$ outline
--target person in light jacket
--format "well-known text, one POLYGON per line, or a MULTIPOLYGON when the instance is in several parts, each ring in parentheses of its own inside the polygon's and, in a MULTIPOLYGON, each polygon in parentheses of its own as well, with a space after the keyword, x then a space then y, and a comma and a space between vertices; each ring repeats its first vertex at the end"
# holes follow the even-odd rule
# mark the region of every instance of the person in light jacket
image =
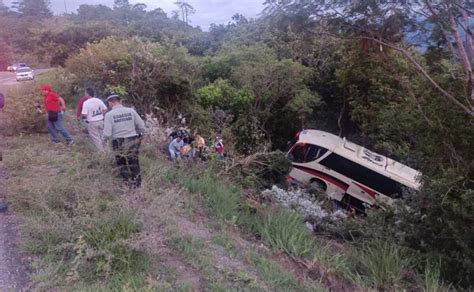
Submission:
POLYGON ((105 114, 104 123, 104 129, 103 134, 104 140, 112 139, 112 147, 118 168, 123 179, 130 188, 137 188, 141 186, 141 178, 139 160, 139 150, 142 136, 145 132, 145 126, 144 122, 135 110, 131 108, 122 106, 120 96, 116 94, 112 94, 106 99, 111 109, 105 114))

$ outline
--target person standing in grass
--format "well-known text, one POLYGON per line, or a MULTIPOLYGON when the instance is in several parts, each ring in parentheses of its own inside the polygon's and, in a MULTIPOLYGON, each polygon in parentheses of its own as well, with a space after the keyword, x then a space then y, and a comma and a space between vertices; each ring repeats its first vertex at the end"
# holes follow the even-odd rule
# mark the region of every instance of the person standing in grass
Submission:
POLYGON ((45 110, 48 114, 47 125, 48 130, 51 135, 52 139, 54 143, 60 143, 60 138, 58 132, 63 136, 69 146, 73 143, 73 139, 65 128, 63 124, 64 120, 64 113, 66 106, 64 99, 60 98, 58 94, 53 91, 50 85, 42 85, 40 88, 43 94, 43 102, 45 110))
POLYGON ((107 108, 104 102, 95 96, 94 90, 91 88, 86 88, 86 96, 88 96, 87 100, 83 103, 81 115, 87 124, 87 128, 89 136, 91 141, 101 152, 105 152, 104 144, 102 138, 102 134, 104 126, 104 113, 106 112, 107 108))
POLYGON ((194 148, 198 157, 202 157, 203 154, 205 150, 206 146, 204 138, 200 135, 200 132, 197 128, 194 133, 194 148))
POLYGON ((112 94, 106 98, 110 108, 112 109, 105 114, 103 136, 105 140, 112 139, 112 146, 117 164, 121 175, 127 185, 131 188, 137 188, 141 186, 141 178, 139 162, 139 149, 141 142, 141 138, 145 131, 145 126, 144 122, 134 109, 122 106, 120 97, 116 94, 112 94))

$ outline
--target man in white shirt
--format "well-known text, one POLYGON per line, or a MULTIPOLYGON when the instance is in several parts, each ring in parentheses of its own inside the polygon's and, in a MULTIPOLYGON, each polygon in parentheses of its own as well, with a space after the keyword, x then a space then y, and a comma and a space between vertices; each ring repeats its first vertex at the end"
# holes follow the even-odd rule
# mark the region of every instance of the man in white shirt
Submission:
POLYGON ((102 137, 104 126, 104 113, 106 112, 107 108, 104 102, 96 97, 92 88, 86 88, 86 95, 91 96, 84 103, 82 109, 82 117, 86 120, 88 132, 90 138, 92 142, 101 152, 105 152, 105 149, 102 137))

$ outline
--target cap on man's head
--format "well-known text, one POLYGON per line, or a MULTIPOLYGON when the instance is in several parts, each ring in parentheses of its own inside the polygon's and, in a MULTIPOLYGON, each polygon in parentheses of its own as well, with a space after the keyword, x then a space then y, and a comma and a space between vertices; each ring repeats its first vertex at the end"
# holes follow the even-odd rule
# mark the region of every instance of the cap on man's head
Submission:
POLYGON ((109 95, 106 99, 107 103, 108 102, 112 100, 120 100, 120 96, 114 93, 113 93, 109 95))
POLYGON ((41 90, 48 91, 52 91, 52 89, 50 85, 46 84, 44 85, 42 85, 38 88, 41 90))

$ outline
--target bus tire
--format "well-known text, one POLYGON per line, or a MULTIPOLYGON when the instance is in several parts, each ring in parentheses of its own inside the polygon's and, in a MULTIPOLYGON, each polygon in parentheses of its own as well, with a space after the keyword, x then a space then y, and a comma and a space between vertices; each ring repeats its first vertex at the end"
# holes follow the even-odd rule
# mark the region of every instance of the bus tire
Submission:
POLYGON ((327 184, 322 180, 316 178, 312 178, 314 179, 311 179, 310 184, 309 184, 311 189, 324 191, 324 193, 327 189, 327 184))

